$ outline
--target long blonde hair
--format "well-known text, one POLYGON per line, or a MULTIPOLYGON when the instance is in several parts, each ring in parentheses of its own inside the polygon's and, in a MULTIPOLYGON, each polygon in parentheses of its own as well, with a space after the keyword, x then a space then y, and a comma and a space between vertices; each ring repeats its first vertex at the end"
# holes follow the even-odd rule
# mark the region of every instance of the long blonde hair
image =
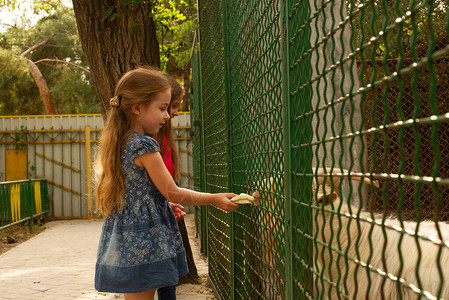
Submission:
MULTIPOLYGON (((169 148, 170 148, 172 152, 173 172, 173 178, 175 182, 179 180, 180 175, 179 168, 179 158, 178 154, 174 140, 172 129, 171 119, 164 124, 164 125, 154 137, 158 142, 161 147, 161 154, 164 160, 167 157, 169 148), (162 153, 163 149, 162 150, 164 135, 167 139, 167 146, 164 153, 162 153)), ((170 85, 171 91, 171 98, 169 108, 170 110, 172 102, 180 97, 184 95, 184 89, 181 84, 168 74, 164 73, 166 76, 170 85)))
POLYGON ((135 104, 147 105, 154 99, 157 94, 170 88, 168 81, 163 72, 144 68, 139 68, 128 72, 118 81, 114 95, 118 101, 118 106, 112 106, 107 114, 104 128, 102 132, 100 143, 100 151, 97 161, 99 166, 97 174, 96 195, 97 207, 101 209, 102 215, 107 216, 118 213, 123 208, 123 202, 122 197, 124 190, 124 173, 121 163, 121 159, 127 142, 134 129, 134 119, 131 107, 135 104))

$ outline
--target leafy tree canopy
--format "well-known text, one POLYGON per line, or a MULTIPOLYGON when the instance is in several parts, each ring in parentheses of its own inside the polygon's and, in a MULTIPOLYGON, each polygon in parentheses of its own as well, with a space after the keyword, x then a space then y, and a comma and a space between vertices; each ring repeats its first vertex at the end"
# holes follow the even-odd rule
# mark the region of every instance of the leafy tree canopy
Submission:
MULTIPOLYGON (((73 10, 62 5, 60 0, 30 0, 26 2, 14 0, 0 0, 0 9, 28 11, 27 15, 24 14, 20 23, 9 26, 7 31, 0 34, 1 66, 5 71, 0 75, 0 114, 37 114, 44 113, 44 107, 37 87, 32 77, 27 70, 26 59, 35 62, 46 80, 55 104, 56 113, 83 113, 100 112, 100 108, 90 74, 81 68, 75 68, 74 64, 88 70, 88 64, 80 43, 73 10), (26 49, 48 39, 47 43, 33 51, 24 58, 18 57, 26 49), (39 16, 39 21, 32 26, 29 20, 30 10, 34 17, 39 16)), ((194 30, 197 24, 196 15, 196 4, 191 0, 153 0, 153 18, 156 25, 161 59, 161 69, 170 73, 185 83, 188 91, 188 82, 190 78, 190 54, 194 36, 194 30)), ((112 6, 102 18, 111 21, 122 13, 126 13, 126 4, 121 7, 112 6)), ((142 1, 130 0, 125 2, 134 5, 142 4, 142 1)))
POLYGON ((159 43, 159 50, 161 58, 161 69, 168 72, 184 84, 185 94, 181 104, 181 110, 185 111, 189 110, 189 94, 191 74, 190 55, 193 42, 195 29, 197 26, 197 10, 196 1, 188 0, 154 0, 155 4, 153 8, 153 18, 157 27, 157 36, 159 43))
MULTIPOLYGON (((0 114, 41 114, 45 112, 43 103, 37 86, 29 72, 26 59, 30 59, 36 64, 46 80, 55 104, 56 113, 68 114, 81 113, 100 113, 100 108, 95 98, 96 93, 88 69, 88 65, 80 44, 73 9, 62 6, 58 1, 34 1, 32 7, 35 14, 43 15, 34 26, 28 27, 26 23, 20 25, 10 26, 6 32, 0 34, 0 67, 3 71, 0 75, 0 114), (19 55, 29 48, 48 39, 47 43, 35 49, 24 58, 19 55)), ((4 6, 8 5, 8 9, 14 9, 18 5, 16 1, 4 0, 0 3, 4 6)))
POLYGON ((157 35, 160 46, 161 60, 161 69, 169 71, 172 73, 178 73, 190 63, 190 52, 193 41, 194 31, 197 25, 196 11, 196 5, 194 1, 182 0, 156 0, 153 12, 153 17, 157 27, 157 35))

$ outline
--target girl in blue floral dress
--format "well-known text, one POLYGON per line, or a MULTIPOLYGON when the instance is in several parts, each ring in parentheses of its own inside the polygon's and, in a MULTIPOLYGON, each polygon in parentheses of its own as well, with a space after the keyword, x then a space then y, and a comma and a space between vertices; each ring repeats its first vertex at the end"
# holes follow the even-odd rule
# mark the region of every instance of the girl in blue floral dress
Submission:
POLYGON ((185 205, 200 205, 213 204, 226 211, 233 211, 239 206, 228 199, 237 195, 233 193, 221 193, 215 194, 201 193, 178 187, 174 182, 161 157, 159 145, 156 140, 146 135, 156 134, 170 117, 168 111, 171 95, 169 83, 162 72, 140 68, 126 73, 118 82, 114 96, 110 101, 111 108, 107 114, 100 144, 97 192, 97 203, 105 218, 99 243, 95 275, 95 288, 101 292, 125 293, 125 300, 140 299, 154 299, 154 291, 161 287, 175 285, 180 277, 188 273, 183 244, 176 220, 168 201, 185 205))

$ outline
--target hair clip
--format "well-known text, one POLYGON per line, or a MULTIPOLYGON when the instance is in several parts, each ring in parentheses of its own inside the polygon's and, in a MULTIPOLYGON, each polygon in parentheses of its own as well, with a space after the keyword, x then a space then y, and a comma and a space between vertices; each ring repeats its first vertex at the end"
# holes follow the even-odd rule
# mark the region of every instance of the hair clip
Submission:
POLYGON ((110 99, 110 106, 114 107, 118 107, 119 105, 119 100, 118 96, 114 96, 114 97, 110 99))

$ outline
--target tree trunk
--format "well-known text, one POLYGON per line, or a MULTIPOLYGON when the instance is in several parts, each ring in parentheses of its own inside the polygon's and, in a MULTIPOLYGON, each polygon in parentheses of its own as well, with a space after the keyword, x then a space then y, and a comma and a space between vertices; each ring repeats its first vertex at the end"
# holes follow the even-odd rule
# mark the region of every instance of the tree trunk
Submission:
MULTIPOLYGON (((101 103, 103 117, 109 108, 109 100, 113 95, 116 83, 124 73, 139 66, 160 66, 159 46, 156 35, 156 30, 151 11, 151 1, 144 1, 144 4, 132 5, 122 5, 123 1, 117 0, 102 0, 92 1, 72 0, 82 47, 89 64, 91 76, 101 103)), ((180 283, 191 282, 198 283, 198 277, 186 231, 184 221, 182 221, 180 227, 186 251, 190 273, 181 279, 180 283)))
POLYGON ((109 100, 113 95, 116 83, 124 73, 139 66, 160 66, 159 48, 156 35, 156 31, 151 12, 151 1, 146 1, 142 4, 132 5, 122 5, 123 1, 117 0, 105 0, 91 1, 73 0, 73 6, 82 47, 88 61, 93 82, 95 86, 102 108, 103 116, 109 108, 109 100))

